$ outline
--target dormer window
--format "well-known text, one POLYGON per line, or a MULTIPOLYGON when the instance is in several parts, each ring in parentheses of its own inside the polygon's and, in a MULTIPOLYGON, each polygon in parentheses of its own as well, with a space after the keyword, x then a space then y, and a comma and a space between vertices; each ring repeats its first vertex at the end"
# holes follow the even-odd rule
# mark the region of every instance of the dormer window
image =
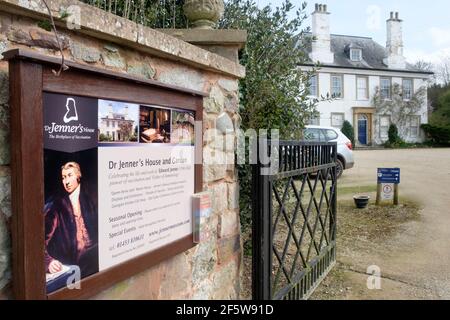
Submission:
POLYGON ((362 51, 361 49, 357 49, 354 48, 350 49, 350 55, 351 61, 358 62, 360 62, 362 59, 362 51))

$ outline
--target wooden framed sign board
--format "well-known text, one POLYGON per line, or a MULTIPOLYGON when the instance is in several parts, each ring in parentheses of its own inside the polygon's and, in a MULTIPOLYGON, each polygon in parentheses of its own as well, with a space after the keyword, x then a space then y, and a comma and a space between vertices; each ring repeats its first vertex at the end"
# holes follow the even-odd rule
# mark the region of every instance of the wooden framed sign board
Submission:
POLYGON ((90 297, 120 282, 194 246, 192 234, 192 195, 202 191, 202 129, 195 125, 202 121, 204 94, 130 76, 69 62, 69 69, 57 77, 51 70, 59 68, 60 60, 16 48, 3 54, 9 61, 10 82, 12 199, 13 213, 12 229, 13 243, 13 286, 16 299, 80 299, 90 297))

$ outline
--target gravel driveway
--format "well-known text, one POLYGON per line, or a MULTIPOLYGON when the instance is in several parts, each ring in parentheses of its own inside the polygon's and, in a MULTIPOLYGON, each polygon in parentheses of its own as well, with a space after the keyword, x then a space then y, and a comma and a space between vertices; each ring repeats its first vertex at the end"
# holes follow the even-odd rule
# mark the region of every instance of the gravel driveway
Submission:
MULTIPOLYGON (((390 243, 394 242, 396 246, 390 246, 389 251, 379 253, 364 257, 355 257, 358 263, 356 272, 351 272, 352 282, 357 284, 359 290, 352 291, 351 299, 450 299, 450 149, 419 149, 409 150, 355 151, 356 165, 354 169, 345 172, 339 186, 367 186, 376 184, 376 168, 381 167, 400 167, 402 171, 401 176, 400 195, 414 200, 420 203, 423 208, 420 221, 412 221, 405 224, 390 243), (381 267, 382 279, 382 290, 368 290, 366 286, 367 277, 364 273, 371 264, 381 267)), ((374 243, 373 246, 383 246, 383 243, 374 243)))

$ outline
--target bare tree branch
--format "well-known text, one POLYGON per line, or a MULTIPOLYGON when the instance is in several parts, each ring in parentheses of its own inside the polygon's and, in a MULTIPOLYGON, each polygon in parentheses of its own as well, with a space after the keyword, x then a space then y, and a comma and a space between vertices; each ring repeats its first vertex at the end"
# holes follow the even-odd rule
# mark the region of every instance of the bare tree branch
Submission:
POLYGON ((430 62, 423 60, 418 60, 414 65, 415 68, 419 70, 428 72, 432 72, 434 68, 434 65, 430 62))
POLYGON ((446 86, 450 85, 450 56, 445 56, 441 58, 441 62, 436 66, 436 71, 438 79, 446 86))
POLYGON ((60 68, 58 71, 52 70, 52 71, 56 76, 60 76, 61 72, 67 70, 69 66, 65 65, 65 61, 63 49, 57 31, 51 11, 46 1, 47 0, 42 0, 46 7, 48 11, 52 26, 53 30, 55 34, 56 40, 60 50, 61 54, 62 61, 61 62, 60 68))

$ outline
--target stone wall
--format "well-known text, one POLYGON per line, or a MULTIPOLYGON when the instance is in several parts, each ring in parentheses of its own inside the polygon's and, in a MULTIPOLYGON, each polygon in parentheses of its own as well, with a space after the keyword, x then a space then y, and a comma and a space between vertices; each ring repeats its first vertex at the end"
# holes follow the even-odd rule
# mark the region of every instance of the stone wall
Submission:
MULTIPOLYGON (((60 10, 72 5, 81 6, 81 30, 70 30, 64 26, 64 22, 57 19, 60 34, 63 38, 64 54, 67 59, 102 68, 131 74, 186 88, 210 93, 204 101, 204 130, 215 129, 218 134, 204 134, 204 190, 210 191, 213 201, 213 213, 207 223, 209 234, 207 241, 186 252, 112 287, 93 299, 234 299, 239 298, 242 257, 238 203, 238 182, 234 164, 235 140, 234 132, 239 121, 238 108, 238 81, 246 72, 236 62, 160 32, 138 26, 128 21, 75 1, 65 0, 50 1, 53 16, 58 19, 60 10), (229 160, 224 165, 223 159, 229 160)), ((59 56, 54 35, 38 27, 38 22, 43 20, 44 7, 39 2, 22 0, 0 0, 0 53, 13 48, 26 48, 51 56, 59 56)), ((9 110, 8 103, 8 63, 0 60, 0 299, 11 299, 11 256, 10 223, 11 219, 9 110)), ((219 51, 220 43, 215 43, 214 52, 219 51)))

